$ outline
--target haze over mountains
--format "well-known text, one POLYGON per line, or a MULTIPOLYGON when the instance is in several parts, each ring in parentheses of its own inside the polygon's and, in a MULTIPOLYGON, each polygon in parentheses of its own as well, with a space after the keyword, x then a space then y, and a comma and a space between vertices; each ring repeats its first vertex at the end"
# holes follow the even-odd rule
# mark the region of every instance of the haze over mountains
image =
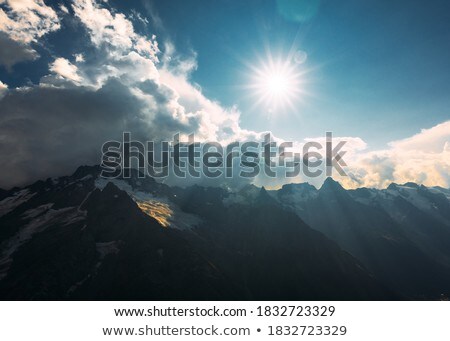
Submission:
POLYGON ((140 179, 135 172, 130 179, 107 180, 99 178, 100 167, 82 166, 73 175, 39 181, 27 187, 0 191, 0 298, 5 299, 158 299, 350 300, 441 299, 448 296, 450 289, 450 190, 437 187, 430 188, 411 183, 401 185, 393 184, 384 190, 366 189, 346 190, 329 177, 319 190, 307 183, 285 185, 281 189, 270 191, 250 185, 236 192, 216 187, 169 187, 150 178, 140 179))

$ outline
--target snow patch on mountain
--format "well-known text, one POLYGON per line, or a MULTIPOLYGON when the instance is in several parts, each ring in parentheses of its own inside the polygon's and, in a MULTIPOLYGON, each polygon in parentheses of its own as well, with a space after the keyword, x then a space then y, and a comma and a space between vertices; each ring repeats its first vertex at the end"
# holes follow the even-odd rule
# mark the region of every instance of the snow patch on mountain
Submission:
POLYGON ((2 252, 0 255, 0 280, 7 276, 7 272, 12 262, 11 256, 18 250, 18 248, 30 240, 35 234, 43 231, 50 226, 57 224, 65 226, 78 222, 85 219, 85 215, 79 212, 76 207, 70 207, 54 210, 50 208, 53 204, 46 204, 26 211, 22 214, 24 219, 31 219, 31 221, 27 224, 14 235, 2 243, 1 242, 0 249, 2 252))
POLYGON ((95 182, 95 186, 100 189, 103 190, 110 181, 121 190, 125 191, 136 203, 143 212, 157 220, 162 226, 180 229, 190 229, 201 224, 202 220, 201 218, 193 214, 187 213, 181 210, 178 205, 177 205, 164 196, 160 196, 147 192, 136 190, 130 184, 124 180, 118 179, 110 179, 98 178, 95 182))
POLYGON ((428 188, 432 193, 439 194, 443 194, 450 202, 450 189, 446 189, 441 187, 436 186, 434 187, 430 187, 428 188))
POLYGON ((387 189, 386 191, 390 194, 394 196, 398 195, 400 196, 418 208, 422 210, 428 211, 432 209, 432 206, 429 200, 421 195, 420 194, 417 189, 409 186, 402 185, 398 185, 393 189, 387 189))
POLYGON ((22 216, 24 220, 28 220, 34 218, 35 218, 40 215, 49 210, 54 204, 55 203, 48 203, 28 210, 23 213, 22 216))
POLYGON ((6 198, 0 201, 0 217, 1 217, 12 211, 17 207, 26 202, 37 193, 30 193, 29 189, 23 189, 14 193, 13 195, 6 198))

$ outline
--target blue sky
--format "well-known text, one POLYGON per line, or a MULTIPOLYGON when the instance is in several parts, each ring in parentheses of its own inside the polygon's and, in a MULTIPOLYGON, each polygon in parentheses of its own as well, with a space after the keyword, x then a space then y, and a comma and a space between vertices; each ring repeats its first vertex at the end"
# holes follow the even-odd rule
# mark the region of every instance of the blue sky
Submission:
POLYGON ((177 47, 187 52, 192 49, 198 53, 198 69, 191 75, 207 95, 217 99, 226 105, 237 104, 243 113, 242 125, 251 129, 270 129, 283 138, 297 139, 311 135, 322 135, 326 129, 345 136, 364 136, 371 147, 379 147, 389 141, 410 136, 425 127, 431 127, 449 118, 450 96, 450 1, 322 1, 315 16, 303 23, 287 20, 278 12, 276 1, 155 1, 152 6, 162 20, 166 32, 175 42, 177 47), (239 85, 247 83, 247 69, 242 60, 252 63, 258 55, 264 57, 267 46, 276 54, 286 55, 291 48, 303 50, 309 55, 305 67, 312 70, 308 75, 309 81, 306 87, 314 96, 307 97, 293 109, 269 120, 261 119, 264 108, 251 109, 248 100, 239 85))
POLYGON ((347 141, 349 172, 352 176, 341 180, 348 187, 362 186, 385 187, 391 182, 413 181, 430 185, 450 186, 450 2, 441 0, 421 1, 249 0, 245 1, 225 0, 167 0, 161 1, 139 0, 5 0, 0 5, 0 158, 2 165, 0 186, 26 183, 40 178, 68 173, 82 163, 98 163, 98 153, 103 142, 120 137, 124 130, 131 131, 137 139, 169 139, 177 132, 188 134, 193 132, 203 140, 215 140, 225 144, 235 140, 258 140, 266 130, 280 140, 291 140, 299 146, 307 140, 323 137, 327 131, 347 141))

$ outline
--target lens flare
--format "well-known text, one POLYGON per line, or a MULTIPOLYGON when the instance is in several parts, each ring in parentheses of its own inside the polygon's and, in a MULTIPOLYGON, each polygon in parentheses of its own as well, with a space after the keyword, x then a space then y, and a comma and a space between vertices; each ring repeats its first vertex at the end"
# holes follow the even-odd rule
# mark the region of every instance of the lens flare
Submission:
POLYGON ((254 69, 255 73, 254 80, 252 86, 258 99, 258 103, 263 104, 273 109, 279 108, 280 106, 293 105, 293 101, 300 95, 301 81, 300 73, 296 69, 296 65, 288 61, 287 62, 279 61, 275 62, 271 60, 268 63, 260 65, 262 66, 254 69))

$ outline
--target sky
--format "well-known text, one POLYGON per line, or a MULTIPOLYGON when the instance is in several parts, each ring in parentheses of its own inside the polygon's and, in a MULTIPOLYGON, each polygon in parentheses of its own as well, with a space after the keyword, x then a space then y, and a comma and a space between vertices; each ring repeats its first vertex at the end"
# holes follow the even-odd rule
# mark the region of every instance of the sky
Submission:
MULTIPOLYGON (((176 46, 184 51, 197 51, 198 68, 192 76, 193 80, 202 86, 205 94, 227 105, 237 104, 242 112, 242 124, 245 128, 262 130, 270 128, 274 133, 287 139, 300 139, 306 136, 321 135, 327 129, 346 136, 362 136, 374 147, 381 147, 393 139, 408 137, 426 127, 431 127, 449 118, 450 94, 449 75, 443 70, 450 70, 450 2, 444 1, 309 1, 318 5, 315 15, 304 21, 286 20, 276 1, 158 1, 154 6, 176 46), (308 70, 306 89, 311 94, 278 117, 274 117, 268 122, 260 119, 266 108, 252 108, 239 85, 248 83, 246 63, 253 63, 256 57, 265 58, 265 48, 284 57, 292 50, 306 51, 308 58, 302 67, 308 70)), ((301 1, 286 1, 286 3, 297 3, 291 9, 300 13, 307 10, 301 1)))
MULTIPOLYGON (((268 130, 280 141, 292 141, 300 145, 306 141, 323 137, 328 130, 339 138, 349 141, 347 159, 349 177, 338 179, 347 187, 370 186, 383 188, 391 182, 413 182, 450 187, 450 3, 446 1, 411 1, 251 0, 247 1, 217 0, 212 1, 86 0, 62 1, 0 0, 0 161, 2 165, 0 187, 22 185, 41 178, 69 173, 80 164, 97 162, 101 144, 128 129, 138 138, 169 139, 174 132, 195 133, 202 138, 226 143, 235 140, 258 139, 268 130)), ((274 186, 284 183, 287 179, 279 179, 274 186)))

